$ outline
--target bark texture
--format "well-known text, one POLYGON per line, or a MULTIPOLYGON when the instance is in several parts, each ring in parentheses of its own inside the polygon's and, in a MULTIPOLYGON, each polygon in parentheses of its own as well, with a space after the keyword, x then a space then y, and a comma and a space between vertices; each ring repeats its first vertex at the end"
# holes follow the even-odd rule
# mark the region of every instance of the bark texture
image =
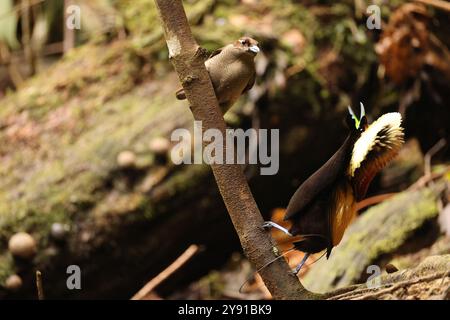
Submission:
MULTIPOLYGON (((220 164, 213 164, 211 167, 221 194, 239 238, 244 252, 257 269, 265 266, 260 273, 267 287, 275 299, 301 299, 310 298, 314 296, 303 288, 296 276, 292 274, 286 262, 281 259, 268 263, 276 257, 273 243, 269 234, 262 229, 263 219, 253 197, 244 174, 240 165, 220 164)), ((225 123, 221 114, 208 73, 204 65, 205 57, 205 51, 199 47, 192 36, 186 15, 181 1, 156 0, 165 33, 170 58, 177 72, 191 107, 195 120, 202 121, 203 130, 211 129, 220 129, 225 140, 225 123)))

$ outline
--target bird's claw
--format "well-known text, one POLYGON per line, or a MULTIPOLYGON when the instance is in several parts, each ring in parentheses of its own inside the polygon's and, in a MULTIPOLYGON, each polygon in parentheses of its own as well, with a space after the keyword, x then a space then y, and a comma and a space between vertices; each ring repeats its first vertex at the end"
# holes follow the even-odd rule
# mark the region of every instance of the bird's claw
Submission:
POLYGON ((262 225, 261 227, 266 230, 268 230, 272 228, 273 226, 271 222, 269 221, 265 221, 262 225))
POLYGON ((281 231, 289 236, 292 236, 292 234, 285 228, 271 221, 265 221, 262 226, 263 229, 268 230, 272 228, 275 228, 281 231))
POLYGON ((289 273, 291 275, 297 276, 298 272, 297 273, 295 269, 291 269, 289 273))

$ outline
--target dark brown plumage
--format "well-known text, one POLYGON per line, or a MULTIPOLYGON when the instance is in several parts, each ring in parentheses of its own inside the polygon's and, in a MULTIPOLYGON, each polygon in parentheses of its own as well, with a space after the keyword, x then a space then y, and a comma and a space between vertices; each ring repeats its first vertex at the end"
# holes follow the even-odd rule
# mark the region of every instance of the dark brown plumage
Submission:
POLYGON ((374 123, 367 125, 364 109, 361 103, 361 111, 359 120, 350 108, 348 123, 350 131, 348 136, 336 153, 320 168, 305 181, 296 191, 289 202, 284 219, 293 222, 290 231, 270 221, 264 223, 263 227, 275 227, 292 236, 297 236, 301 238, 293 242, 294 248, 306 253, 303 259, 294 272, 298 272, 306 261, 311 253, 316 253, 326 249, 327 257, 331 254, 332 249, 340 243, 346 229, 356 215, 356 202, 362 200, 372 179, 397 153, 403 143, 403 130, 401 126, 401 117, 399 113, 388 113, 377 119, 374 123))
POLYGON ((292 220, 292 226, 289 232, 293 235, 302 235, 302 240, 293 243, 297 249, 304 252, 315 253, 327 248, 327 256, 330 254, 333 246, 330 238, 331 230, 330 222, 330 207, 336 201, 332 200, 336 197, 335 193, 339 185, 345 185, 345 189, 349 189, 345 180, 346 163, 347 165, 351 156, 351 150, 355 141, 358 137, 358 132, 355 131, 350 134, 337 152, 318 170, 303 183, 297 190, 292 197, 288 205, 284 220, 292 220))
MULTIPOLYGON (((235 42, 213 52, 211 56, 205 61, 205 65, 208 71, 221 109, 224 114, 237 101, 241 94, 251 89, 255 82, 255 69, 254 58, 259 51, 258 42, 250 37, 243 37, 235 42)), ((176 97, 180 100, 187 99, 182 87, 176 93, 176 97)))
POLYGON ((364 108, 361 106, 361 117, 359 121, 351 111, 350 132, 347 138, 337 152, 319 169, 300 186, 291 199, 286 211, 285 220, 292 220, 292 226, 289 232, 293 235, 301 235, 301 240, 293 243, 297 249, 309 253, 315 253, 326 249, 328 258, 333 247, 339 244, 347 227, 356 215, 356 203, 365 197, 368 186, 375 175, 379 171, 396 155, 403 142, 403 132, 400 126, 401 120, 400 114, 394 113, 385 114, 369 126, 364 115, 364 108))

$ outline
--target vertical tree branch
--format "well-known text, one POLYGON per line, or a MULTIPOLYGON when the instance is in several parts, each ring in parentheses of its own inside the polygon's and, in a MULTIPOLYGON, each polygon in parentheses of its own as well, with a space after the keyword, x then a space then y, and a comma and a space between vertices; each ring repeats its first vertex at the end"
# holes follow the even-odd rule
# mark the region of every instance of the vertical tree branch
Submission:
MULTIPOLYGON (((240 165, 222 164, 212 164, 214 176, 227 209, 238 235, 245 254, 254 265, 258 269, 266 265, 260 272, 263 281, 275 299, 308 299, 316 297, 302 286, 297 277, 291 273, 289 267, 283 258, 270 263, 277 256, 273 249, 274 244, 269 234, 262 229, 263 220, 249 187, 240 165)), ((213 128, 221 130, 223 138, 225 139, 225 124, 207 71, 204 64, 205 56, 204 50, 198 46, 192 35, 181 0, 155 0, 164 29, 170 59, 179 77, 189 102, 195 119, 202 122, 203 130, 213 128)), ((222 145, 226 145, 224 140, 222 145)))

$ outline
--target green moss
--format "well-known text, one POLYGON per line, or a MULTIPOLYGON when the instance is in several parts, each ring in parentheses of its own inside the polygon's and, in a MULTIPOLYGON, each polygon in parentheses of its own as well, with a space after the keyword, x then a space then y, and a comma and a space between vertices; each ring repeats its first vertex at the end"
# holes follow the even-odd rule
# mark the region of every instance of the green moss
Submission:
MULTIPOLYGON (((46 73, 31 79, 23 89, 3 100, 0 112, 0 120, 9 119, 7 130, 0 130, 0 154, 5 155, 0 170, 0 256, 0 273, 5 277, 11 274, 6 245, 9 238, 14 232, 23 231, 30 232, 38 242, 39 252, 36 261, 40 261, 48 244, 50 227, 55 222, 72 224, 76 215, 88 219, 108 196, 111 191, 108 182, 118 169, 116 162, 117 154, 123 150, 133 150, 135 145, 146 146, 153 136, 168 135, 173 125, 183 125, 189 110, 173 104, 172 93, 177 85, 174 81, 158 82, 160 87, 149 91, 146 85, 136 87, 136 83, 142 80, 142 59, 128 41, 107 45, 87 45, 73 51, 46 73), (154 125, 161 123, 169 123, 167 127, 153 133, 154 125), (174 114, 178 114, 178 121, 172 121, 174 114), (171 87, 163 84, 172 83, 171 87)), ((109 212, 114 210, 119 214, 138 208, 142 209, 143 195, 130 190, 118 197, 122 206, 109 202, 104 211, 109 212)), ((146 168, 152 165, 152 155, 147 153, 147 161, 142 169, 144 178, 146 168)))
MULTIPOLYGON (((137 48, 141 48, 150 46, 160 40, 163 34, 158 14, 154 2, 146 0, 116 0, 116 6, 123 16, 125 26, 130 33, 134 36, 134 43, 137 48)), ((183 3, 189 22, 193 25, 198 24, 202 17, 212 9, 216 1, 212 0, 192 0, 183 3)), ((163 44, 161 41, 159 44, 159 50, 163 44)))

